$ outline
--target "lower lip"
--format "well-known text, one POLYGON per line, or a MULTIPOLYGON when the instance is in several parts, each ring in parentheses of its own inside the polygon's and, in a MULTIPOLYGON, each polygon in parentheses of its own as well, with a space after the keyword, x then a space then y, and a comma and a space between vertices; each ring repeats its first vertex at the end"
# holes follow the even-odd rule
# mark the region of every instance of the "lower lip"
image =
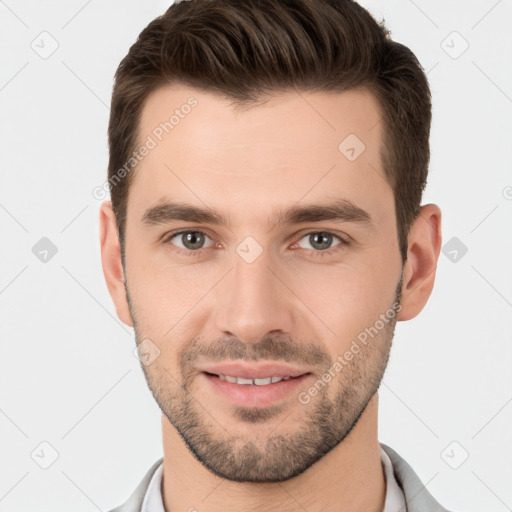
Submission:
POLYGON ((272 404, 277 401, 287 397, 300 387, 304 386, 304 382, 310 377, 309 373, 296 377, 262 386, 254 385, 245 385, 229 382, 211 374, 204 372, 200 374, 213 388, 218 393, 228 401, 234 405, 246 407, 264 407, 272 404))

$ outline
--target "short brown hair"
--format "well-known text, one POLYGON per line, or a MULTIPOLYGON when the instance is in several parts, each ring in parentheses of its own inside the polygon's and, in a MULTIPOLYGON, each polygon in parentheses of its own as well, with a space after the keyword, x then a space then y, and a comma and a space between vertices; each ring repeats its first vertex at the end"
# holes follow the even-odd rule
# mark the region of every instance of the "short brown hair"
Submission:
POLYGON ((353 0, 187 0, 173 5, 161 16, 152 21, 141 33, 117 69, 112 98, 108 133, 110 154, 108 172, 110 191, 124 261, 124 245, 127 197, 134 173, 129 171, 121 181, 116 174, 130 158, 137 142, 142 108, 148 95, 158 87, 168 84, 181 84, 220 95, 238 106, 249 106, 276 92, 289 90, 335 92, 364 88, 374 94, 380 104, 383 127, 383 139, 380 153, 387 180, 394 191, 397 229, 402 262, 406 262, 408 236, 411 223, 417 216, 426 183, 430 156, 429 141, 431 118, 431 97, 428 82, 423 69, 410 48, 392 40, 384 22, 378 22, 363 8, 353 0))

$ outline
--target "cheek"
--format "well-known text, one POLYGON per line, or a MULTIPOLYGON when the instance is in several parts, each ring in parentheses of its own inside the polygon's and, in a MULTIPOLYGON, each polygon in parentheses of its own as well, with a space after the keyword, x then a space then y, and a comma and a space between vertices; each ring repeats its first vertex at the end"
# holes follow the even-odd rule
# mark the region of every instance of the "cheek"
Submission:
POLYGON ((341 266, 317 265, 304 266, 300 271, 300 279, 292 278, 293 290, 305 305, 312 322, 319 325, 326 341, 330 339, 337 347, 338 352, 351 342, 361 331, 370 326, 392 305, 395 290, 399 275, 399 269, 395 272, 392 266, 377 250, 373 256, 368 250, 364 261, 341 266))
POLYGON ((197 324, 193 321, 201 310, 201 306, 207 303, 201 301, 215 284, 223 273, 221 269, 213 265, 204 264, 192 265, 183 265, 169 264, 169 260, 165 256, 149 257, 134 249, 127 261, 127 270, 128 284, 139 331, 141 336, 153 339, 161 346, 162 353, 168 346, 172 346, 172 352, 175 353, 181 340, 186 340, 196 335, 197 324))
POLYGON ((174 309, 183 304, 185 305, 197 295, 198 291, 205 287, 208 282, 204 273, 204 265, 192 265, 186 262, 173 261, 166 251, 164 246, 156 246, 151 248, 147 246, 133 244, 127 251, 127 271, 130 288, 137 299, 140 308, 151 309, 155 315, 160 311, 166 315, 169 311, 169 305, 174 309))

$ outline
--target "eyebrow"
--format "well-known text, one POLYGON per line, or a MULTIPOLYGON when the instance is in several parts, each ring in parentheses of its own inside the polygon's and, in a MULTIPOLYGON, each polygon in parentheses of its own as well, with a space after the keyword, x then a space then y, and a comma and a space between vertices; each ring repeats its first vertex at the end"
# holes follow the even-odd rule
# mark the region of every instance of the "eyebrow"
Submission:
MULTIPOLYGON (((370 214, 347 199, 339 199, 326 204, 294 205, 284 210, 278 210, 271 223, 272 227, 281 224, 290 225, 311 222, 332 221, 358 223, 370 228, 375 227, 370 214)), ((147 209, 144 213, 141 220, 144 224, 151 226, 166 224, 176 220, 190 222, 229 226, 230 222, 226 216, 207 207, 205 208, 178 202, 166 201, 147 209)))

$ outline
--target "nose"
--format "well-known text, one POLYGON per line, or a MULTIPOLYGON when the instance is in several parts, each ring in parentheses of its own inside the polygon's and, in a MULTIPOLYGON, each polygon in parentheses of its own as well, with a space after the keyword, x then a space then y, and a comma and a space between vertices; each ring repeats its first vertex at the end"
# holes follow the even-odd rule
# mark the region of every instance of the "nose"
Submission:
POLYGON ((217 331, 223 335, 235 336, 241 341, 248 344, 255 344, 266 336, 272 334, 290 333, 293 325, 293 295, 283 282, 284 280, 265 251, 254 261, 249 263, 235 253, 233 257, 233 267, 216 291, 216 303, 215 310, 217 331))

